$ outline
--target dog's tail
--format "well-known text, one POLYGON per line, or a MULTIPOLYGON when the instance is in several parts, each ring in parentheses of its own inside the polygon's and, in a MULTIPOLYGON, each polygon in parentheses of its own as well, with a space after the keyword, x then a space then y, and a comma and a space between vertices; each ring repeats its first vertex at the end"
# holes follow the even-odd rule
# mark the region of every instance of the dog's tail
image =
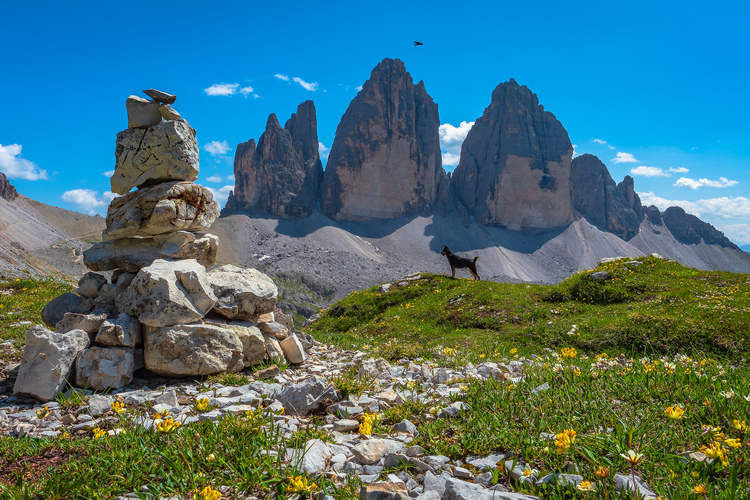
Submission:
POLYGON ((474 263, 476 263, 479 257, 480 256, 476 256, 474 259, 474 263))

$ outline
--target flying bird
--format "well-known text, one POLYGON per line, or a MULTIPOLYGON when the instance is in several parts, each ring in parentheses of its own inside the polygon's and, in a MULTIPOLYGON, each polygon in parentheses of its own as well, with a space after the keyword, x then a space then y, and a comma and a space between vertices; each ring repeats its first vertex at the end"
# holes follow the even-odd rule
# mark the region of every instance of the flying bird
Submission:
POLYGON ((414 41, 414 45, 416 46, 420 46, 424 44, 423 43, 416 41, 414 41))

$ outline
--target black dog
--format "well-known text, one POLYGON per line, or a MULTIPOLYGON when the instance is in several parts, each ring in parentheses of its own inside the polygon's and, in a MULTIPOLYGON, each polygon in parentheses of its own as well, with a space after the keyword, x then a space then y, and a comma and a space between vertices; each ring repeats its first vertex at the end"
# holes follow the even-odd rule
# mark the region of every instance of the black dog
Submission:
POLYGON ((464 258, 457 255, 452 252, 449 247, 445 246, 441 254, 447 256, 451 269, 453 278, 455 278, 455 273, 457 268, 468 268, 475 280, 480 280, 477 270, 476 263, 478 259, 478 256, 473 259, 464 258))

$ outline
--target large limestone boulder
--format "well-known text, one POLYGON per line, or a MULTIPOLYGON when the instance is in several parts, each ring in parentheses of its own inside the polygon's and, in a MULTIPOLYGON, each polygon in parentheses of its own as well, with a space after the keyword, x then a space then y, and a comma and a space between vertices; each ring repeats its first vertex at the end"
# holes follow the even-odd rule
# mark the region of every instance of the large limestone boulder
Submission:
POLYGON ((220 214, 219 206, 214 200, 211 191, 199 185, 189 182, 180 181, 162 183, 152 187, 142 189, 117 198, 110 203, 106 219, 107 228, 102 235, 104 240, 109 240, 139 236, 149 236, 180 231, 199 232, 208 228, 220 214))
POLYGON ((142 268, 125 291, 116 298, 117 309, 138 318, 141 323, 155 327, 167 326, 198 321, 216 304, 216 298, 206 277, 206 269, 194 259, 177 261, 157 259, 149 266, 142 268))
POLYGON ((255 209, 286 218, 309 216, 317 204, 319 189, 323 174, 322 164, 319 157, 316 112, 312 101, 303 102, 282 129, 275 114, 269 116, 265 132, 261 135, 256 149, 254 140, 238 145, 234 163, 235 189, 226 206, 231 210, 255 209))
POLYGON ((242 344, 243 348, 243 366, 247 367, 259 364, 268 358, 266 350, 266 345, 264 335, 254 322, 237 320, 232 321, 224 319, 206 317, 203 320, 204 324, 209 324, 230 330, 235 333, 242 344))
POLYGON ((439 122, 438 106, 427 93, 423 81, 416 84, 399 59, 384 59, 372 72, 362 89, 352 101, 338 126, 325 171, 321 191, 320 207, 323 213, 336 220, 368 220, 380 218, 392 218, 427 213, 434 208, 439 180, 444 175, 439 140, 439 122))
POLYGON ((492 95, 491 102, 470 130, 462 146, 460 161, 452 176, 452 185, 458 198, 480 224, 504 226, 516 230, 527 228, 550 228, 566 225, 574 220, 570 183, 570 172, 573 149, 567 133, 560 122, 540 105, 537 97, 525 86, 520 86, 512 79, 497 86, 492 95))
POLYGON ((152 102, 151 106, 155 110, 154 120, 158 117, 156 126, 148 125, 148 128, 129 128, 117 134, 116 161, 115 171, 110 180, 112 192, 123 195, 129 192, 132 188, 169 180, 192 181, 196 180, 199 172, 199 153, 194 131, 185 120, 162 121, 158 103, 152 102))
POLYGON ((56 331, 59 333, 65 333, 74 330, 82 330, 90 334, 98 332, 101 326, 107 318, 107 310, 98 310, 88 314, 70 313, 66 313, 61 321, 56 324, 56 331))
POLYGON ((13 390, 14 394, 21 394, 30 395, 44 401, 51 401, 57 393, 66 388, 72 368, 78 354, 89 346, 89 335, 82 330, 75 330, 64 333, 56 333, 49 330, 40 325, 34 325, 28 331, 16 382, 13 390))
POLYGON ((214 311, 229 319, 255 320, 261 314, 273 312, 277 301, 278 290, 273 281, 266 275, 255 269, 241 268, 231 265, 225 265, 207 272, 207 277, 217 299, 214 311))
POLYGON ((208 375, 223 372, 232 372, 242 370, 244 366, 243 344, 232 329, 220 326, 200 323, 174 325, 160 328, 146 327, 144 334, 144 355, 146 368, 162 376, 175 377, 208 375))
POLYGON ((195 259, 206 268, 212 266, 215 262, 218 251, 218 237, 210 234, 198 234, 185 231, 157 235, 152 238, 124 238, 96 243, 83 253, 85 265, 90 269, 97 271, 102 271, 118 269, 129 272, 138 272, 141 268, 151 265, 155 259, 195 259))
POLYGON ((126 313, 122 313, 116 318, 108 319, 103 322, 97 332, 95 342, 109 346, 133 348, 137 345, 142 343, 142 330, 141 323, 134 317, 126 313))
POLYGON ((135 367, 135 361, 133 351, 129 349, 119 348, 106 348, 95 347, 84 350, 79 356, 76 363, 76 386, 95 390, 116 389, 129 384, 132 380, 135 367))

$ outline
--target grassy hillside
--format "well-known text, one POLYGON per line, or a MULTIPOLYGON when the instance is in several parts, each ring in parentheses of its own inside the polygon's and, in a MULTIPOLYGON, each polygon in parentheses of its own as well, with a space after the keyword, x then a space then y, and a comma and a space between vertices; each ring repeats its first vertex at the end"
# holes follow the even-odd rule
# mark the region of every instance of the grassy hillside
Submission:
POLYGON ((379 291, 378 287, 352 294, 323 312, 307 331, 323 342, 374 348, 391 360, 406 356, 432 357, 438 346, 456 349, 472 362, 501 356, 516 347, 522 354, 544 348, 574 347, 584 352, 637 355, 656 355, 704 353, 736 360, 746 358, 750 349, 750 275, 699 271, 670 261, 649 257, 632 261, 623 259, 599 265, 595 270, 579 273, 554 286, 478 282, 439 275, 423 274, 393 284, 388 291, 379 291), (600 282, 590 278, 594 273, 605 272, 607 278, 600 282))

